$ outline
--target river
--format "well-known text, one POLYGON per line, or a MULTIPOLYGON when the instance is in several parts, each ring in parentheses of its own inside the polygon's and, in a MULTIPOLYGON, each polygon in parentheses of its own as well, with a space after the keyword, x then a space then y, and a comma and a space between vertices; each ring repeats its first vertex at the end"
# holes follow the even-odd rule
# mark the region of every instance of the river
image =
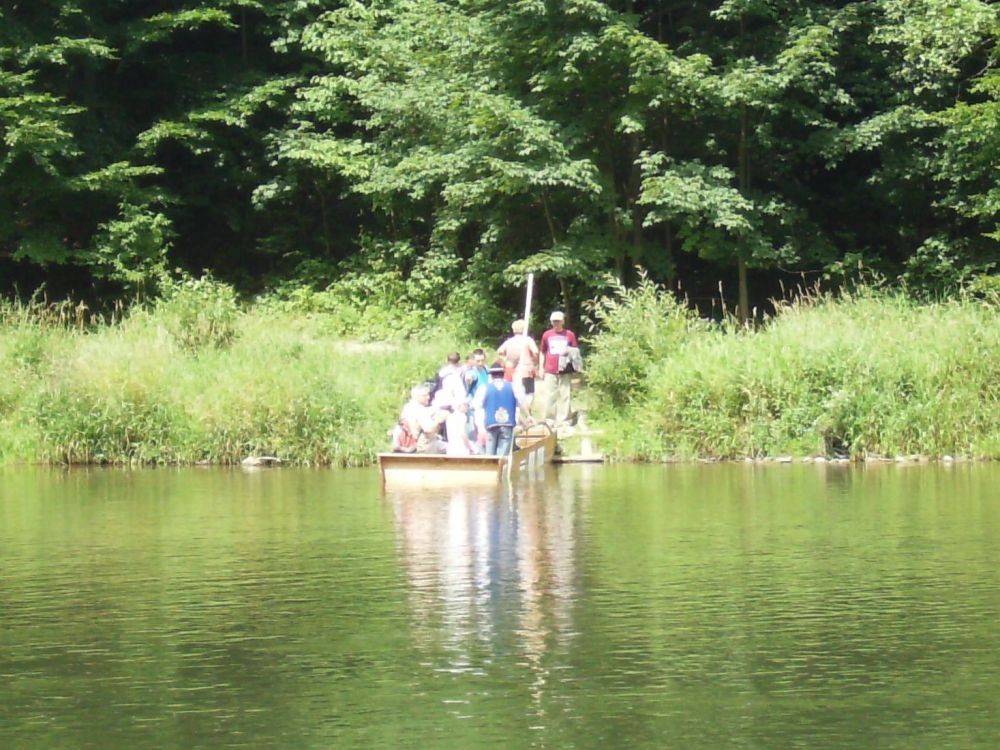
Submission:
POLYGON ((0 470, 0 748, 610 748, 996 748, 1000 739, 1000 465, 898 467, 696 465, 564 467, 510 489, 380 493, 376 470, 0 470))

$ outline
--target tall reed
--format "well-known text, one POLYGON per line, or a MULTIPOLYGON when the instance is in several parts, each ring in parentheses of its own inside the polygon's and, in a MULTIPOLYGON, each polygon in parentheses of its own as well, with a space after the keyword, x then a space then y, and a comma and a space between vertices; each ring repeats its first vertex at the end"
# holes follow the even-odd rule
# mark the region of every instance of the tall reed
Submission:
MULTIPOLYGON (((1000 309, 993 303, 971 297, 922 305, 899 293, 862 289, 852 293, 807 295, 779 306, 776 315, 758 330, 690 322, 669 352, 644 362, 645 396, 624 405, 607 387, 592 394, 597 420, 606 426, 606 449, 623 458, 653 459, 705 457, 730 458, 793 455, 841 455, 856 458, 918 454, 934 456, 1000 457, 1000 309)), ((597 353, 608 336, 621 336, 604 330, 593 339, 597 353)))
POLYGON ((249 455, 273 454, 294 464, 365 464, 386 445, 386 434, 413 384, 431 375, 455 342, 436 338, 390 344, 349 342, 330 332, 335 326, 325 316, 252 309, 240 310, 212 289, 213 306, 206 316, 191 309, 191 300, 138 309, 112 324, 85 326, 51 322, 41 312, 7 307, 8 315, 0 315, 0 364, 6 376, 0 383, 0 455, 9 460, 79 463, 151 463, 236 462, 249 455))

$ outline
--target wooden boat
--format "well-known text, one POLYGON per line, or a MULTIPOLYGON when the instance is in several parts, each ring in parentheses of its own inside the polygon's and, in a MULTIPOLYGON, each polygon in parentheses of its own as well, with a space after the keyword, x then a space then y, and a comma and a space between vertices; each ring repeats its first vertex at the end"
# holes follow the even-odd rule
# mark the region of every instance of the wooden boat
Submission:
POLYGON ((379 453, 378 460, 383 486, 451 486, 473 484, 498 484, 505 476, 512 480, 529 471, 552 461, 556 445, 556 435, 545 425, 538 425, 516 433, 514 437, 515 450, 508 456, 452 456, 433 454, 379 453))

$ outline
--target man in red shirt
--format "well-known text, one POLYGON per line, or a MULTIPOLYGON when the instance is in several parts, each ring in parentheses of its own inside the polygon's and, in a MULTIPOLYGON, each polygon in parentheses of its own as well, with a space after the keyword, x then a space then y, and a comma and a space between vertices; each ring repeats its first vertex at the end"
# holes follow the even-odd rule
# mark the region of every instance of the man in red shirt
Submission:
POLYGON ((540 351, 544 359, 544 380, 546 397, 543 418, 556 428, 568 425, 571 409, 571 373, 560 372, 560 356, 566 355, 568 347, 578 347, 577 338, 571 330, 565 328, 565 317, 563 312, 556 310, 550 316, 551 328, 542 334, 540 351))

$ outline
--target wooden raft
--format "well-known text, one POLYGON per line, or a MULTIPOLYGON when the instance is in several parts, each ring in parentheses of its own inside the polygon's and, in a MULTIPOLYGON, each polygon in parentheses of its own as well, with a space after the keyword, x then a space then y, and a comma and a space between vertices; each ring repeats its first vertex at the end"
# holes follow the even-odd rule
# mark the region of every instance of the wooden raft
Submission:
POLYGON ((542 424, 514 434, 515 451, 510 456, 451 456, 435 454, 378 453, 378 462, 383 486, 424 486, 428 487, 497 484, 506 476, 512 480, 527 470, 551 462, 554 456, 556 444, 556 435, 542 424))

